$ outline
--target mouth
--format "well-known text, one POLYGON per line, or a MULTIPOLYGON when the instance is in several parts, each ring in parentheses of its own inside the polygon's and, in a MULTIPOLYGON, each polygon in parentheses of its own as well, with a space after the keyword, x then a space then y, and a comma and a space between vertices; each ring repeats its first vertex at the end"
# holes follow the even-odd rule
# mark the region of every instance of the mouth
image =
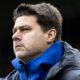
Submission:
POLYGON ((22 45, 15 45, 15 48, 20 47, 22 47, 22 45))
POLYGON ((13 44, 15 48, 20 47, 22 47, 24 45, 18 42, 14 42, 13 44))
POLYGON ((17 43, 14 47, 16 51, 18 51, 23 50, 24 46, 20 44, 17 45, 17 43))

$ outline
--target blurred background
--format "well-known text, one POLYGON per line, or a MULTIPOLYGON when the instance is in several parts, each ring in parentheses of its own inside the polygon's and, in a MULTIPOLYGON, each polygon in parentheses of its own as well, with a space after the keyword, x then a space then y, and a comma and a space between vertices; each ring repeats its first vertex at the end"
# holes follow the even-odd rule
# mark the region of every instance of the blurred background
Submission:
POLYGON ((0 77, 4 77, 5 76, 10 72, 12 71, 13 67, 11 65, 11 61, 14 57, 14 55, 12 45, 12 29, 14 25, 12 18, 13 11, 17 6, 18 4, 23 3, 35 3, 33 4, 40 2, 46 2, 50 3, 54 5, 59 9, 62 14, 63 18, 63 34, 62 39, 66 41, 72 45, 74 47, 79 49, 80 51, 80 0, 9 0, 11 1, 7 0, 0 0, 0 77))

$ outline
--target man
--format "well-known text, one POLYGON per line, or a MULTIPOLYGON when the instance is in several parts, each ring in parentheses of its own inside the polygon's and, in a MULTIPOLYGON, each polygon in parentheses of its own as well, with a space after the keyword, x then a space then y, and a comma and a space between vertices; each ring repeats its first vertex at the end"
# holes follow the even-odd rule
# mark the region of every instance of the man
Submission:
POLYGON ((15 70, 8 75, 8 76, 1 80, 80 80, 80 52, 76 49, 72 48, 68 43, 61 40, 62 30, 62 18, 61 14, 57 8, 52 5, 48 3, 41 3, 39 4, 34 4, 36 5, 30 4, 20 4, 14 11, 13 15, 14 23, 15 23, 13 29, 13 37, 12 35, 13 43, 13 47, 16 58, 13 60, 12 61, 12 65, 14 66, 15 70))

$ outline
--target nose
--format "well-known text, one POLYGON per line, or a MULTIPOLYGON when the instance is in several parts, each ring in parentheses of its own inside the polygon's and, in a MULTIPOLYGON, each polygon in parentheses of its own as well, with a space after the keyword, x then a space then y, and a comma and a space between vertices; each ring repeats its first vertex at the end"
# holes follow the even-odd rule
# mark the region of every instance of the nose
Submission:
POLYGON ((13 41, 20 41, 22 39, 21 34, 19 30, 18 30, 14 33, 13 33, 12 37, 13 41))

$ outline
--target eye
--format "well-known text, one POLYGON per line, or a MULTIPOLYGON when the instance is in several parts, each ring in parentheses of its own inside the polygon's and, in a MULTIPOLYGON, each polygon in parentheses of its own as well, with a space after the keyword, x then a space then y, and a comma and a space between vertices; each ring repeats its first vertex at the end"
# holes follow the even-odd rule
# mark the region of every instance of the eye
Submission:
POLYGON ((27 31, 31 29, 27 28, 21 28, 20 30, 23 31, 27 31))
POLYGON ((12 30, 13 35, 17 30, 16 29, 12 29, 12 30))
POLYGON ((20 31, 23 32, 27 32, 31 30, 31 28, 30 27, 26 27, 22 26, 24 27, 20 27, 20 31))

